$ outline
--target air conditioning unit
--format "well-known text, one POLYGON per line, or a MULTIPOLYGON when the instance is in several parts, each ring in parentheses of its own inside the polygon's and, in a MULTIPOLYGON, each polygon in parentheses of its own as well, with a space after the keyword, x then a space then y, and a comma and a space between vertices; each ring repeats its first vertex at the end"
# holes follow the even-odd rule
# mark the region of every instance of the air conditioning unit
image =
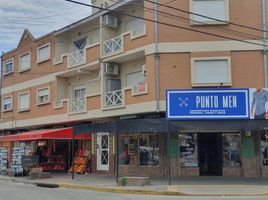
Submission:
POLYGON ((116 28, 118 25, 118 18, 112 15, 104 15, 103 18, 103 25, 107 27, 114 28, 116 28))
POLYGON ((142 73, 145 77, 146 75, 146 65, 144 65, 146 64, 142 65, 142 73))
POLYGON ((104 74, 109 75, 119 75, 119 66, 117 64, 111 63, 104 63, 104 74))

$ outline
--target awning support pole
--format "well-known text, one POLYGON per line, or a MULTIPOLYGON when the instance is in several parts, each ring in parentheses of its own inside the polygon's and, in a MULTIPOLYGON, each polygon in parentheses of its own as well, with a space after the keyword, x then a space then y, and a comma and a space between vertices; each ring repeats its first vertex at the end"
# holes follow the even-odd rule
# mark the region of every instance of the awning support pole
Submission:
POLYGON ((75 162, 74 157, 75 156, 74 153, 75 155, 74 149, 75 143, 74 145, 75 141, 74 132, 72 135, 72 180, 74 180, 74 160, 75 162))
POLYGON ((168 182, 170 186, 171 184, 171 158, 170 153, 171 155, 169 147, 170 139, 170 123, 168 119, 167 124, 168 135, 167 146, 167 151, 168 167, 168 182))
POLYGON ((116 145, 115 143, 116 147, 116 183, 118 183, 119 175, 119 135, 117 127, 117 122, 115 122, 114 133, 115 131, 116 139, 116 145))

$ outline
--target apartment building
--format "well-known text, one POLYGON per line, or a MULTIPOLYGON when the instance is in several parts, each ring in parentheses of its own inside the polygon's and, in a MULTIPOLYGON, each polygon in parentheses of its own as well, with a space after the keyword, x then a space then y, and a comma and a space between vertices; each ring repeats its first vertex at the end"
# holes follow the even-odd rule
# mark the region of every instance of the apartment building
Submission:
POLYGON ((173 127, 169 130, 166 115, 166 90, 175 89, 199 91, 205 90, 217 91, 222 88, 226 91, 242 88, 267 88, 266 49, 263 40, 263 9, 261 1, 243 0, 194 0, 176 1, 160 0, 155 4, 151 0, 123 1, 106 1, 92 1, 93 14, 88 17, 39 38, 34 38, 29 30, 25 30, 16 49, 6 52, 3 56, 3 74, 2 97, 1 132, 7 134, 36 129, 70 126, 76 127, 77 133, 92 133, 92 172, 111 173, 117 172, 121 175, 141 175, 162 177, 171 175, 173 177, 210 175, 223 176, 268 177, 267 149, 268 143, 265 120, 241 119, 220 120, 216 117, 208 119, 183 119, 170 122, 173 127))

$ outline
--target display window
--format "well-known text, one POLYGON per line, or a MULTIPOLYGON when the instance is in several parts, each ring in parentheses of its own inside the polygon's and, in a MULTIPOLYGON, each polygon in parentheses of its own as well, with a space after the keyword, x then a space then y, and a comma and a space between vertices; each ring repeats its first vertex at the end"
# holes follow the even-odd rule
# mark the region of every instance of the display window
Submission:
POLYGON ((119 164, 122 165, 134 165, 136 160, 139 166, 159 166, 159 135, 155 134, 137 134, 135 135, 130 135, 120 136, 119 139, 119 164))
POLYGON ((223 166, 226 167, 241 166, 241 139, 240 134, 239 134, 226 133, 222 134, 223 154, 223 166))
POLYGON ((134 156, 137 155, 137 145, 138 141, 137 137, 133 136, 123 136, 119 137, 119 164, 122 165, 133 165, 134 163, 134 156))
POLYGON ((261 135, 261 150, 262 162, 263 166, 268 166, 268 132, 262 132, 261 135))
POLYGON ((153 134, 155 135, 149 135, 145 134, 147 135, 140 135, 139 138, 139 162, 140 166, 159 166, 159 135, 153 134))
POLYGON ((180 156, 180 165, 184 167, 197 167, 198 165, 198 159, 197 138, 197 134, 194 134, 189 133, 185 134, 179 134, 179 138, 180 156))

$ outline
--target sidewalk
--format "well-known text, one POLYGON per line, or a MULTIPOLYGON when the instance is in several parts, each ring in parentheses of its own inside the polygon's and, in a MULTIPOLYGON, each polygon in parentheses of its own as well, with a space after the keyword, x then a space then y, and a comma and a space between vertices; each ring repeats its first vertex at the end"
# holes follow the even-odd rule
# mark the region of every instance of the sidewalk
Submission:
POLYGON ((179 195, 202 196, 268 196, 268 179, 260 179, 234 178, 212 177, 181 178, 174 179, 171 186, 168 185, 168 179, 152 179, 150 186, 137 187, 131 186, 118 186, 114 176, 99 174, 76 175, 74 180, 71 179, 71 175, 61 174, 53 174, 53 178, 46 179, 28 180, 27 177, 16 177, 0 176, 0 180, 19 182, 21 183, 38 185, 39 186, 56 187, 78 189, 84 189, 105 192, 111 192, 135 194, 165 195, 179 195))

